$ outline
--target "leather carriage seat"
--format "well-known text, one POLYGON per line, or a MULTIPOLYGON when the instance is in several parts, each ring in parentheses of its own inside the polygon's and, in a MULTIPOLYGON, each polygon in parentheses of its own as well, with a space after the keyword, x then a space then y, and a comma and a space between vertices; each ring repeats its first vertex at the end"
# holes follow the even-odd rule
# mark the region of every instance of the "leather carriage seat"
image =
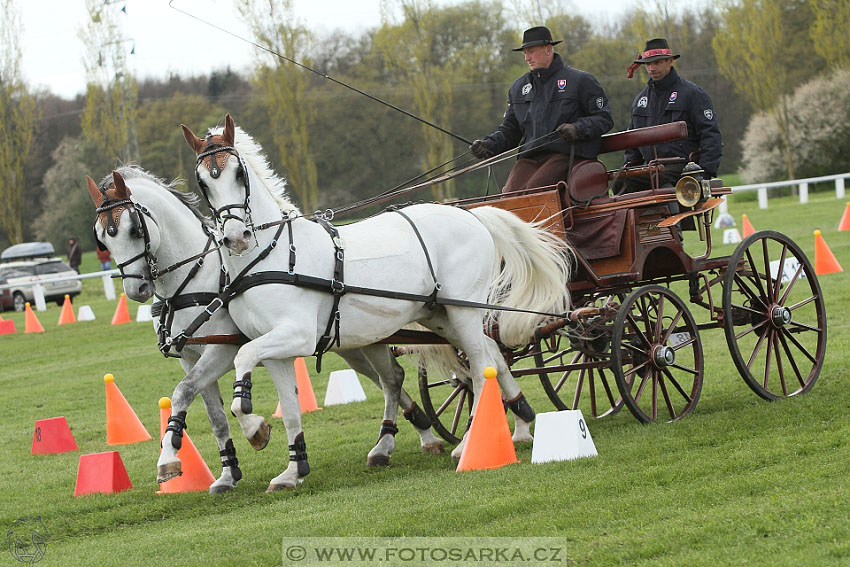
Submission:
POLYGON ((570 176, 568 189, 570 197, 573 201, 586 201, 595 197, 607 194, 608 182, 607 171, 604 164, 597 160, 583 160, 574 165, 570 176))

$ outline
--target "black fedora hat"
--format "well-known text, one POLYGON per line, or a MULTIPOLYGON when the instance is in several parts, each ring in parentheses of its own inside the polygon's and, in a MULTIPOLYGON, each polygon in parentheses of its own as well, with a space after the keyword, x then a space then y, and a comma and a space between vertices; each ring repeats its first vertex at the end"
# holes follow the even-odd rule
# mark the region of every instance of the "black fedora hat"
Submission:
POLYGON ((678 54, 673 54, 669 47, 666 38, 655 38, 647 41, 643 52, 634 61, 635 64, 643 64, 663 59, 671 58, 676 59, 681 56, 678 54))
POLYGON ((540 45, 555 45, 562 42, 559 40, 553 42, 550 30, 544 26, 528 28, 523 34, 522 45, 518 48, 511 49, 514 51, 521 51, 529 47, 540 45))

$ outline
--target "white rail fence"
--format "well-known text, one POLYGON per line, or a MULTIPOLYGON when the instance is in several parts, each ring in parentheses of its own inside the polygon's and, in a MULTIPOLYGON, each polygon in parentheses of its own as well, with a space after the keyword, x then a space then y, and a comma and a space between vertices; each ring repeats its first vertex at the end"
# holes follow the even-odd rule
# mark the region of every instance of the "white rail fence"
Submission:
POLYGON ((850 178, 850 172, 846 173, 810 178, 744 185, 735 186, 731 187, 733 193, 736 193, 754 190, 758 192, 758 203, 760 209, 768 209, 768 189, 781 187, 797 186, 800 203, 804 204, 808 202, 809 198, 809 186, 812 184, 833 181, 835 186, 836 199, 845 199, 845 179, 850 178))
POLYGON ((111 276, 119 274, 119 270, 114 269, 110 270, 74 275, 49 277, 33 276, 29 282, 25 284, 5 285, 0 285, 0 290, 27 285, 33 287, 33 297, 37 311, 46 311, 46 306, 44 289, 46 284, 65 281, 89 279, 92 278, 101 278, 105 295, 108 300, 112 300, 116 299, 115 289, 111 276))

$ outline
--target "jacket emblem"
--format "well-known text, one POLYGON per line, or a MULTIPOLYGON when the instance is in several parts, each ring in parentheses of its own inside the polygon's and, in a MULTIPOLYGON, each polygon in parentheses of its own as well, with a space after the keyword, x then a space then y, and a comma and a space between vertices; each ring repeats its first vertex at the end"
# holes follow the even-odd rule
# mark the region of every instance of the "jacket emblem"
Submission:
POLYGON ((567 84, 567 80, 565 79, 559 79, 557 82, 558 89, 562 91, 564 90, 567 84))
POLYGON ((523 86, 521 91, 522 95, 527 95, 532 89, 532 84, 528 83, 523 86))
POLYGON ((643 107, 647 107, 648 102, 648 98, 646 96, 642 96, 639 100, 637 104, 637 108, 643 107))
POLYGON ((711 109, 705 109, 703 112, 705 117, 709 120, 712 120, 713 118, 713 110, 711 109))
POLYGON ((672 91, 669 97, 669 102, 675 102, 677 99, 678 94, 677 91, 672 91))

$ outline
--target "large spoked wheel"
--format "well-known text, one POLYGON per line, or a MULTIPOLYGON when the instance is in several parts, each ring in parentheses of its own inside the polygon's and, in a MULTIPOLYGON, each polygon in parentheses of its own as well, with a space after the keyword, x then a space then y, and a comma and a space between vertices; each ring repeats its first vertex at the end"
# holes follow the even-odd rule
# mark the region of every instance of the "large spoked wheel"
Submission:
POLYGON ((823 296, 812 265, 798 246, 785 235, 774 231, 760 231, 746 238, 731 256, 723 287, 724 330, 733 361, 747 385, 762 398, 772 400, 807 392, 816 382, 823 363, 826 346, 826 316, 823 296))
MULTIPOLYGON (((609 355, 581 349, 579 345, 573 345, 567 337, 560 335, 556 335, 535 344, 534 360, 536 368, 561 367, 556 370, 542 371, 538 374, 543 388, 550 400, 558 410, 578 410, 583 397, 588 400, 592 417, 600 418, 615 414, 623 407, 623 400, 617 391, 613 375, 608 371, 609 355)), ((596 340, 598 346, 604 346, 607 353, 610 340, 607 336, 596 340)))
POLYGON ((675 421, 692 412, 698 401, 704 376, 703 353, 697 326, 693 317, 682 300, 668 289, 657 285, 647 285, 636 290, 625 299, 616 317, 613 331, 611 365, 617 385, 627 407, 638 420, 645 423, 656 422, 659 418, 675 421))
POLYGON ((429 377, 428 373, 424 366, 420 364, 418 377, 419 383, 420 396, 424 411, 432 419, 432 426, 443 439, 449 443, 456 444, 460 442, 466 430, 472 410, 474 399, 471 383, 453 374, 447 377, 443 376, 437 376, 429 377))

